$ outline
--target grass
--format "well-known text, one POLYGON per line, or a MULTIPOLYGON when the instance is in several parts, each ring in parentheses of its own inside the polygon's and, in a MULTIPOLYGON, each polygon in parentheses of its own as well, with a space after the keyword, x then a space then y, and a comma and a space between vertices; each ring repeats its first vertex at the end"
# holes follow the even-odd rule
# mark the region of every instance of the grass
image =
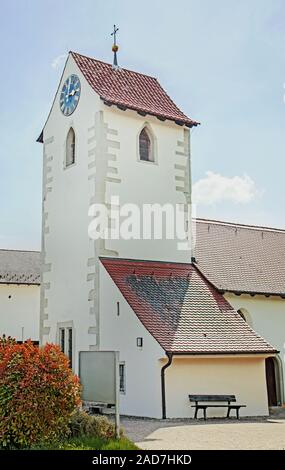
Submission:
POLYGON ((33 448, 35 450, 137 450, 138 448, 135 444, 123 436, 119 439, 104 439, 92 437, 83 437, 81 438, 71 438, 61 443, 40 445, 33 448))

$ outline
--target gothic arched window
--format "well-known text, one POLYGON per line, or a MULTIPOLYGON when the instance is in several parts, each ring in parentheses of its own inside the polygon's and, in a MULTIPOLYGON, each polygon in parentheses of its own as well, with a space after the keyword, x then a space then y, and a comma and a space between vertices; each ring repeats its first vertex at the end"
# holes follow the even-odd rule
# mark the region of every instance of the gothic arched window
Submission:
POLYGON ((66 167, 71 165, 75 163, 75 133, 72 127, 71 127, 67 135, 66 142, 66 152, 65 163, 66 167))
POLYGON ((139 156, 140 160, 145 161, 149 161, 153 162, 154 161, 153 150, 152 140, 149 131, 144 127, 139 136, 139 156))

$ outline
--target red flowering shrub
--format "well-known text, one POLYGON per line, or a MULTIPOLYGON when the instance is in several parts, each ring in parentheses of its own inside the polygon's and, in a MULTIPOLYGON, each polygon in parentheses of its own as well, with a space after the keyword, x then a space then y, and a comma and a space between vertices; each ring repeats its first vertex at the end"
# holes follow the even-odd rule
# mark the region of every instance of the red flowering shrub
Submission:
POLYGON ((34 346, 30 341, 18 345, 14 339, 2 337, 0 341, 0 447, 29 447, 34 444, 47 440, 51 441, 59 437, 63 437, 68 431, 68 424, 70 416, 76 406, 80 404, 80 390, 79 379, 74 375, 69 367, 67 358, 56 345, 48 344, 42 347, 34 346))

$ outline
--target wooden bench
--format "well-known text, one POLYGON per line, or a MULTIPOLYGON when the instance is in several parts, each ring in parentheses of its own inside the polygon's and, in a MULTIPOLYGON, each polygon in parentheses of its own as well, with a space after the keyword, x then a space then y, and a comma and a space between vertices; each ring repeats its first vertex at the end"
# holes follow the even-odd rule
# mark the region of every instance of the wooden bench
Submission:
POLYGON ((235 395, 189 395, 189 402, 195 402, 195 405, 190 406, 195 408, 195 413, 194 417, 196 420, 198 413, 199 409, 203 410, 204 420, 206 420, 206 412, 207 408, 220 407, 227 407, 227 419, 230 415, 231 409, 236 410, 236 416, 239 420, 239 411, 241 407, 246 407, 246 405, 242 405, 236 404, 236 399, 235 395), (224 405, 219 403, 224 402, 224 405))

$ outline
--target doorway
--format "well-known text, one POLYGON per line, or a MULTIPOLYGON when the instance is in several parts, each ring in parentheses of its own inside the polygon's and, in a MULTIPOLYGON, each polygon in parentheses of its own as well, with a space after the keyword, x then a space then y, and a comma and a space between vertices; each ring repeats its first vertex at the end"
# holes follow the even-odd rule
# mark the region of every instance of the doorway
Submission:
POLYGON ((268 404, 270 406, 277 406, 277 395, 276 378, 276 374, 275 363, 274 358, 270 357, 266 359, 266 380, 267 384, 268 404))

